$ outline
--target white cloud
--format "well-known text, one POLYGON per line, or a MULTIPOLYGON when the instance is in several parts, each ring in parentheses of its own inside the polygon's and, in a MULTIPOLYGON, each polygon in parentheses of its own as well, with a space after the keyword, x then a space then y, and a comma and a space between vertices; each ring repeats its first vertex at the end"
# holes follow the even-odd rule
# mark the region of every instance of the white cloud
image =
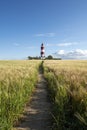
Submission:
POLYGON ((57 53, 60 55, 64 55, 65 53, 65 51, 63 50, 61 50, 57 53))
POLYGON ((76 42, 67 42, 65 43, 61 43, 57 45, 59 46, 67 46, 76 45, 78 43, 76 42))
POLYGON ((49 43, 45 46, 57 46, 61 47, 65 46, 63 47, 72 46, 78 44, 77 42, 63 42, 65 43, 61 43, 55 44, 56 43, 52 44, 50 43, 49 45, 49 43))
POLYGON ((75 49, 77 50, 69 51, 59 50, 58 52, 54 53, 57 57, 59 57, 63 59, 87 59, 87 50, 75 49))
POLYGON ((40 33, 35 35, 37 37, 54 37, 55 35, 55 33, 40 33))

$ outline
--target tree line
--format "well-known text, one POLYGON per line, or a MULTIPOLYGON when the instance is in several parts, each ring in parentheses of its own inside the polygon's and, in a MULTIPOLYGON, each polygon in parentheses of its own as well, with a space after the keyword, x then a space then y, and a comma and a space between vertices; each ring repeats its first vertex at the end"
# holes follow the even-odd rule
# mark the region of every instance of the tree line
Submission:
MULTIPOLYGON (((51 55, 49 55, 43 59, 47 60, 45 59, 50 60, 61 60, 61 58, 55 58, 51 55)), ((28 56, 28 60, 34 60, 32 59, 39 60, 42 58, 39 56, 40 57, 36 56, 37 57, 28 56)))

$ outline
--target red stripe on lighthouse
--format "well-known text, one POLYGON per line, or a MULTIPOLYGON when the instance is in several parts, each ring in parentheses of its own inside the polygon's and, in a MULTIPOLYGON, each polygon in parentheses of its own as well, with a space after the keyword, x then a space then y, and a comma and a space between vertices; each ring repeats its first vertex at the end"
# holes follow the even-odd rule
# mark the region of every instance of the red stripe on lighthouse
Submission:
POLYGON ((41 58, 43 59, 45 56, 45 52, 43 42, 41 45, 41 58))

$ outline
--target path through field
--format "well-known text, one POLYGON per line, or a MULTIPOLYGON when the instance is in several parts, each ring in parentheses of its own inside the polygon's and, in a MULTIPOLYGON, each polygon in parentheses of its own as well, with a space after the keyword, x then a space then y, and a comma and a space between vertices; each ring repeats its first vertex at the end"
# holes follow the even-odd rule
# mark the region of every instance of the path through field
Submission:
POLYGON ((48 99, 47 88, 46 89, 47 85, 47 84, 45 80, 41 71, 40 70, 39 77, 39 81, 37 85, 36 89, 32 97, 31 103, 29 103, 29 104, 26 108, 24 116, 25 117, 24 119, 16 129, 17 130, 51 130, 51 113, 50 115, 51 109, 51 105, 48 99))

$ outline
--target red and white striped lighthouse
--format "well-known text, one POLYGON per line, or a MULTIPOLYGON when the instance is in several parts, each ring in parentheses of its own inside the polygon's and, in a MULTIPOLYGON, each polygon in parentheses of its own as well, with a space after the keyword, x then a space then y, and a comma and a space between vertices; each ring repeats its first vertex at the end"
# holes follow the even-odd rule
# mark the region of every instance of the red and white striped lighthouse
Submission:
POLYGON ((45 57, 45 51, 43 43, 41 45, 41 59, 44 59, 45 57))

